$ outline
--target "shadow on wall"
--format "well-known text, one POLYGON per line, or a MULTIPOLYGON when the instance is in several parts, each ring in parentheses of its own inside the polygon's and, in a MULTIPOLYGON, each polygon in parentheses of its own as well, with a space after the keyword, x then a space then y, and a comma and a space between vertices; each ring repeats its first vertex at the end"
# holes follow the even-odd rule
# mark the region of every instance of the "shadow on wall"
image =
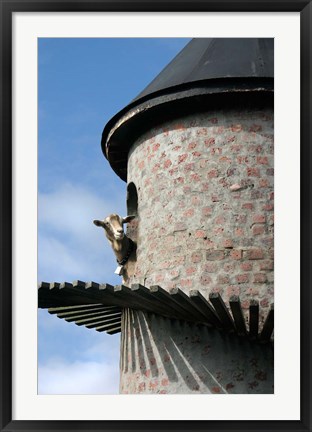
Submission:
POLYGON ((166 393, 170 394, 205 393, 230 393, 243 394, 247 393, 266 394, 273 393, 273 349, 271 344, 262 345, 248 341, 235 335, 223 334, 217 330, 177 320, 172 320, 151 314, 147 314, 129 309, 124 312, 124 327, 121 357, 121 393, 166 393))

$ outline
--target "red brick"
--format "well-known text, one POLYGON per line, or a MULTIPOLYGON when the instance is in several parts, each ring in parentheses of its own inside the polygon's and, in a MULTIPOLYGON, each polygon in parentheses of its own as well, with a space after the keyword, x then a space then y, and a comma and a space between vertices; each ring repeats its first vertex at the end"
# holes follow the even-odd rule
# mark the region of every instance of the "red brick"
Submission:
POLYGON ((204 142, 207 147, 211 147, 211 146, 215 145, 215 138, 209 138, 204 141, 204 142))
POLYGON ((219 176, 219 173, 218 169, 213 169, 209 171, 207 175, 209 179, 210 178, 215 178, 219 176))
POLYGON ((248 259, 252 260, 263 259, 264 254, 262 249, 251 249, 247 251, 247 255, 248 259))
POLYGON ((272 261, 269 260, 261 262, 260 261, 259 266, 260 270, 273 270, 274 266, 274 262, 272 261))
POLYGON ((211 388, 212 392, 213 393, 217 394, 221 393, 221 388, 216 386, 215 386, 211 388))
POLYGON ((184 217, 192 217, 194 214, 194 209, 191 208, 191 209, 186 210, 183 214, 184 217))
POLYGON ((259 168, 254 168, 251 167, 247 168, 247 176, 250 177, 260 177, 260 172, 259 168))
POLYGON ((206 251, 206 260, 211 261, 223 260, 224 258, 224 251, 222 250, 210 250, 206 251))
POLYGON ((210 276, 208 275, 203 274, 200 279, 201 284, 203 285, 207 285, 211 284, 212 280, 210 276))
POLYGON ((234 295, 239 296, 240 294, 240 288, 239 286, 231 285, 232 286, 228 286, 226 291, 227 295, 228 298, 234 295))
POLYGON ((162 378, 161 385, 164 386, 168 386, 169 384, 169 379, 168 378, 164 378, 163 380, 162 378))
POLYGON ((184 169, 186 172, 193 171, 194 171, 195 167, 195 166, 194 162, 190 162, 192 163, 188 163, 184 165, 184 169))
POLYGON ((165 161, 164 164, 164 168, 167 168, 171 166, 172 164, 171 159, 170 161, 169 159, 165 161))
POLYGON ((252 269, 252 263, 248 262, 243 262, 242 264, 241 262, 240 268, 244 271, 251 271, 252 269))
POLYGON ((160 145, 161 144, 158 143, 154 144, 152 148, 153 152, 157 151, 159 149, 160 145))
POLYGON ((193 280, 191 279, 180 279, 179 283, 183 288, 188 287, 194 286, 193 285, 193 280))
POLYGON ((266 297, 264 300, 263 298, 260 302, 260 306, 263 307, 268 307, 269 305, 269 301, 266 297))
POLYGON ((268 179, 259 179, 259 187, 264 188, 266 188, 270 186, 268 179))
POLYGON ((255 274, 254 275, 254 283, 265 283, 267 279, 266 274, 264 273, 257 273, 255 274))
POLYGON ((213 149, 212 147, 210 151, 211 155, 221 155, 222 153, 222 148, 220 148, 214 147, 213 149))
POLYGON ((232 145, 230 149, 231 152, 233 153, 237 153, 241 151, 242 147, 243 146, 236 144, 238 145, 232 145))
POLYGON ((262 209, 266 211, 273 211, 274 209, 274 204, 265 204, 262 209))
POLYGON ((149 389, 152 390, 156 389, 157 388, 159 384, 158 380, 154 380, 156 381, 150 381, 149 384, 149 389))
POLYGON ((193 252, 191 255, 191 262, 196 263, 201 262, 202 260, 202 253, 200 252, 193 252))
POLYGON ((234 218, 235 222, 239 223, 240 224, 245 224, 247 220, 247 216, 244 214, 238 214, 234 215, 234 218))
POLYGON ((242 203, 242 208, 244 209, 253 210, 254 208, 254 204, 252 203, 244 203, 243 205, 242 203))
MULTIPOLYGON (((226 140, 228 143, 232 143, 236 141, 236 137, 235 135, 231 135, 226 137, 226 140)), ((234 147, 242 147, 240 146, 231 146, 231 152, 233 148, 234 147)))
POLYGON ((203 136, 207 135, 207 128, 201 128, 197 129, 197 132, 196 132, 198 136, 203 136))
POLYGON ((239 164, 247 164, 249 163, 249 159, 248 156, 237 156, 237 160, 239 164))
POLYGON ((201 176, 197 173, 194 173, 193 175, 192 173, 190 177, 192 182, 199 182, 201 180, 201 176))
POLYGON ((211 263, 206 263, 204 267, 204 271, 209 273, 213 273, 217 271, 218 267, 218 264, 213 262, 209 262, 211 263))
POLYGON ((198 230, 196 231, 195 232, 195 238, 204 238, 206 236, 206 232, 202 230, 198 230))
POLYGON ((268 157, 264 156, 265 157, 259 156, 257 158, 257 163, 260 164, 266 164, 267 166, 268 162, 268 157))
POLYGON ((202 210, 202 214, 205 216, 210 216, 212 212, 212 208, 210 207, 203 207, 202 210))
POLYGON ((214 223, 218 225, 224 225, 226 221, 225 217, 221 215, 219 216, 215 219, 214 223))
POLYGON ((230 257, 235 260, 240 260, 242 257, 242 250, 232 250, 230 253, 230 257))
POLYGON ((234 233, 236 237, 240 237, 244 236, 244 230, 241 228, 235 228, 234 233))
POLYGON ((182 163, 187 159, 188 155, 189 154, 181 154, 183 155, 179 155, 178 160, 179 165, 181 163, 182 163))
POLYGON ((217 279, 217 283, 220 284, 228 284, 229 282, 229 276, 225 275, 219 275, 217 279))
POLYGON ((224 239, 222 242, 222 246, 225 248, 233 248, 233 241, 230 239, 224 239))
POLYGON ((265 227, 262 225, 256 225, 254 226, 253 227, 253 235, 260 235, 265 233, 265 227))
POLYGON ((237 283, 248 283, 249 281, 249 275, 247 274, 239 274, 241 275, 237 275, 236 278, 237 283))
POLYGON ((195 273, 197 269, 196 267, 187 267, 186 270, 185 269, 187 275, 190 275, 195 273))
POLYGON ((188 150, 192 150, 196 148, 197 144, 196 142, 191 142, 190 144, 189 142, 188 149, 188 150))

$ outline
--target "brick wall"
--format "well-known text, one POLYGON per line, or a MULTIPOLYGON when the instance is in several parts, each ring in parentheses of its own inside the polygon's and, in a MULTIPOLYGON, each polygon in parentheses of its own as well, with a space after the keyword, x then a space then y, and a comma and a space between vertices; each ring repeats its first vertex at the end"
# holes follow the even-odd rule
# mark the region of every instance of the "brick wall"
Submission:
POLYGON ((147 286, 158 284, 167 289, 177 286, 187 292, 191 289, 198 289, 206 296, 212 291, 219 291, 226 301, 233 293, 240 296, 243 309, 247 310, 251 297, 260 300, 261 321, 273 299, 273 245, 274 203, 273 180, 273 109, 238 109, 203 113, 166 123, 144 135, 134 144, 130 152, 128 164, 128 183, 133 181, 137 188, 139 220, 128 230, 136 228, 138 245, 136 274, 130 282, 138 282, 147 286))
POLYGON ((158 316, 127 309, 123 316, 123 322, 121 352, 121 370, 120 393, 127 394, 135 394, 139 393, 150 394, 199 394, 203 393, 222 394, 268 394, 273 393, 273 350, 271 346, 256 344, 245 339, 239 339, 238 335, 222 335, 219 331, 177 320, 171 320, 158 316))

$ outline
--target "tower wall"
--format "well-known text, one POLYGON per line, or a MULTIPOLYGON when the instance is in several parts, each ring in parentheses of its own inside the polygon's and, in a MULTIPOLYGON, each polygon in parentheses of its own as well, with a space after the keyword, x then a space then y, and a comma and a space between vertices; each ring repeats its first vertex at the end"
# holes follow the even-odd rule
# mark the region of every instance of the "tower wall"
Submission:
MULTIPOLYGON (((138 195, 138 218, 127 233, 138 241, 136 274, 127 283, 140 283, 146 286, 158 285, 167 290, 176 286, 187 293, 192 289, 198 289, 207 299, 211 291, 219 292, 227 305, 231 294, 239 295, 246 320, 250 299, 260 300, 260 331, 273 297, 273 107, 251 107, 244 107, 218 109, 197 113, 166 122, 139 137, 130 150, 128 161, 128 183, 134 182, 138 195)), ((262 346, 200 326, 133 311, 126 311, 123 320, 121 359, 121 393, 273 393, 273 353, 271 344, 262 346)))
POLYGON ((250 298, 260 300, 261 312, 266 314, 273 297, 273 110, 269 108, 263 109, 246 109, 242 108, 197 114, 166 123, 142 136, 131 148, 128 161, 128 181, 135 184, 138 192, 137 251, 137 262, 136 273, 131 282, 138 282, 148 286, 157 284, 168 290, 176 286, 187 292, 191 289, 197 289, 207 296, 212 291, 219 291, 225 301, 233 294, 240 296, 243 309, 248 308, 250 298))
POLYGON ((223 334, 217 330, 177 320, 172 320, 155 315, 129 309, 124 312, 122 328, 120 393, 129 394, 186 394, 190 393, 197 394, 268 394, 273 393, 273 350, 272 345, 261 345, 235 335, 223 334))

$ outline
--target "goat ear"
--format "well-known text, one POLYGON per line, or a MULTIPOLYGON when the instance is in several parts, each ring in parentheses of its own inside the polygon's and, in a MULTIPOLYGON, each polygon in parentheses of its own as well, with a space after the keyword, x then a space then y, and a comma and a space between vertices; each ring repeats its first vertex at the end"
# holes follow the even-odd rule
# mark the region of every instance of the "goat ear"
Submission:
POLYGON ((96 226, 100 227, 104 227, 104 225, 103 221, 98 220, 94 220, 93 222, 96 226))
POLYGON ((123 224, 124 223, 127 223, 133 220, 136 216, 134 215, 129 215, 125 217, 122 219, 123 224))

